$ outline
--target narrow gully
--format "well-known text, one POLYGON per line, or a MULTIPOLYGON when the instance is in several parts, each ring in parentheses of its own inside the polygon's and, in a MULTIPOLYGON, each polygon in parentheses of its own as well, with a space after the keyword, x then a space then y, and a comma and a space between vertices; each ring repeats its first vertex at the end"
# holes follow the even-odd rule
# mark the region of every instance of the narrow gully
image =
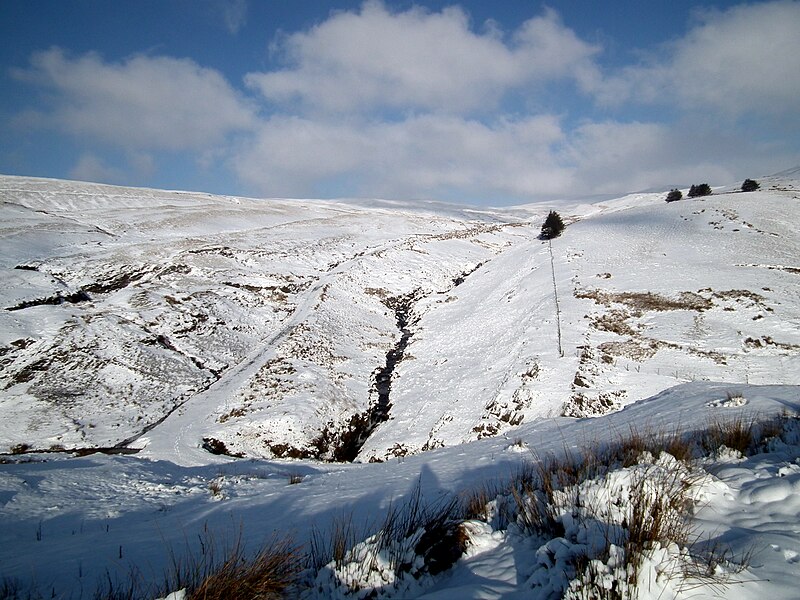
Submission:
POLYGON ((403 360, 406 349, 413 335, 410 329, 413 306, 417 295, 413 292, 402 296, 387 298, 383 303, 389 308, 394 311, 397 327, 401 335, 394 347, 387 352, 385 365, 374 371, 374 388, 377 392, 377 400, 363 413, 354 416, 345 433, 341 436, 334 453, 334 460, 338 462, 354 462, 364 445, 380 424, 388 420, 391 408, 391 398, 392 376, 397 364, 403 360))

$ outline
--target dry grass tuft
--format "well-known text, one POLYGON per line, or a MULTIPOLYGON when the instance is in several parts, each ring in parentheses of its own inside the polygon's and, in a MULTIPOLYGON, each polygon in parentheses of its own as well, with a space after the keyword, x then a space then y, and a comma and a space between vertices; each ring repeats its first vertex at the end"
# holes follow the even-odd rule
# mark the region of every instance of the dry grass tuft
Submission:
POLYGON ((188 595, 189 600, 251 600, 256 598, 264 600, 277 600, 285 597, 287 591, 295 584, 302 569, 302 555, 288 538, 271 542, 250 559, 246 556, 240 543, 233 547, 221 564, 212 567, 200 583, 188 595))
POLYGON ((221 498, 223 488, 224 476, 221 475, 213 479, 208 482, 207 487, 213 498, 221 498))
POLYGON ((703 448, 710 453, 717 453, 723 446, 737 451, 744 455, 748 454, 754 447, 754 417, 747 418, 741 414, 733 418, 723 421, 716 420, 711 422, 704 433, 701 442, 703 448))
POLYGON ((488 521, 490 516, 488 512, 488 505, 500 495, 502 487, 496 482, 485 482, 477 487, 462 493, 461 515, 465 520, 475 520, 488 521))
POLYGON ((318 571, 333 561, 337 567, 343 565, 357 541, 358 533, 354 524, 352 512, 333 518, 328 531, 323 531, 316 527, 312 528, 308 551, 307 562, 313 571, 318 571))

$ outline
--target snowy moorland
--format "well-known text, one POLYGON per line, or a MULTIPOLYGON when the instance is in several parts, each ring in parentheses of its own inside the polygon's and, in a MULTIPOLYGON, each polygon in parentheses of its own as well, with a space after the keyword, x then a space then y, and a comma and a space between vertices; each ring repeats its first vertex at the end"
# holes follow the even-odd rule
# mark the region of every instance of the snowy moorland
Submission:
POLYGON ((762 178, 759 192, 717 187, 711 196, 665 203, 665 193, 636 194, 605 202, 557 206, 568 228, 549 244, 538 237, 548 206, 480 209, 425 202, 260 200, 1 176, 0 267, 0 491, 2 588, 4 597, 82 597, 136 586, 137 598, 193 589, 185 570, 240 543, 246 557, 275 543, 296 546, 298 572, 288 593, 305 597, 548 598, 681 597, 794 598, 800 569, 800 440, 795 415, 800 407, 800 169, 762 178), (635 525, 650 522, 656 508, 676 530, 633 547, 635 525))

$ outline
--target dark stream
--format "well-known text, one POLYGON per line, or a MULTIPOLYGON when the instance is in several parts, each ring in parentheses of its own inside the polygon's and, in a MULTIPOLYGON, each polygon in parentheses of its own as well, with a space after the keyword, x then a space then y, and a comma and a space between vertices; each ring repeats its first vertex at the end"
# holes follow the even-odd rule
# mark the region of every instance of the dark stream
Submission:
POLYGON ((381 423, 389 419, 391 404, 390 396, 392 381, 392 375, 397 364, 403 360, 405 351, 413 334, 409 328, 412 308, 415 298, 413 293, 403 296, 387 299, 384 304, 395 312, 397 326, 401 334, 400 338, 393 348, 387 352, 385 365, 377 369, 374 374, 375 382, 375 388, 378 394, 377 401, 365 412, 354 416, 334 451, 334 460, 344 462, 351 462, 355 460, 365 443, 381 423))

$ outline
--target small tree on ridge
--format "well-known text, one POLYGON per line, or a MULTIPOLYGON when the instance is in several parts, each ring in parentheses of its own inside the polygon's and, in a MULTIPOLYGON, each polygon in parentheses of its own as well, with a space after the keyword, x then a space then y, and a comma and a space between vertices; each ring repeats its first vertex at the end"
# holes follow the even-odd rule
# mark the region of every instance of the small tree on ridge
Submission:
POLYGON ((688 197, 691 198, 704 196, 711 195, 712 191, 708 183, 703 183, 696 185, 692 185, 688 193, 688 197))
POLYGON ((564 230, 565 226, 559 214, 555 211, 550 211, 542 226, 541 235, 541 239, 551 239, 559 236, 564 230))
POLYGON ((683 196, 681 191, 677 189, 672 189, 667 195, 666 202, 672 202, 676 201, 681 200, 683 196))
POLYGON ((758 182, 754 180, 747 178, 749 179, 745 179, 741 187, 741 192, 749 192, 754 191, 760 188, 760 186, 758 182))

